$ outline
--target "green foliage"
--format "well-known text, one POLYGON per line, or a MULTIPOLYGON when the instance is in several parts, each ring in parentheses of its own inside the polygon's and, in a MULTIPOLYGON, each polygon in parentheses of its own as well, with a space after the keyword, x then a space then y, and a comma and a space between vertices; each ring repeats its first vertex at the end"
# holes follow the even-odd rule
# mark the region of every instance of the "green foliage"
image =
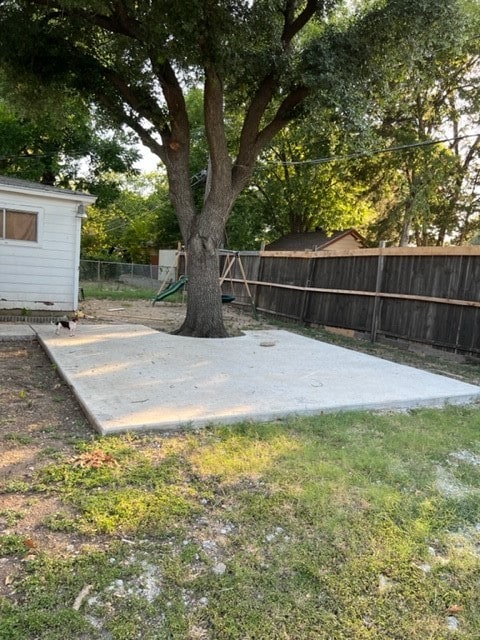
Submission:
POLYGON ((180 238, 179 228, 168 197, 168 192, 164 177, 160 175, 151 175, 132 179, 125 183, 120 193, 113 203, 103 207, 90 207, 89 216, 82 226, 82 257, 110 261, 117 260, 149 264, 152 253, 156 254, 159 248, 175 248, 180 238))
POLYGON ((61 512, 57 512, 47 517, 44 521, 45 526, 51 531, 56 532, 64 532, 69 533, 76 532, 78 527, 76 520, 71 514, 61 512))
MULTIPOLYGON (((28 573, 22 586, 25 596, 25 600, 22 606, 15 605, 4 599, 0 599, 0 637, 16 640, 33 637, 45 640, 61 640, 66 634, 71 638, 89 637, 94 638, 98 637, 94 626, 86 620, 82 612, 76 611, 72 608, 75 599, 86 584, 94 585, 98 588, 105 587, 116 579, 129 575, 130 571, 128 566, 110 563, 107 555, 98 551, 85 552, 74 558, 52 558, 41 553, 36 559, 29 562, 28 573)), ((121 562, 122 553, 117 551, 121 562)))
POLYGON ((70 91, 35 86, 33 93, 31 86, 0 76, 0 173, 37 182, 88 191, 97 195, 99 204, 111 202, 119 193, 119 181, 118 174, 130 172, 133 164, 138 158, 138 152, 133 146, 133 138, 120 129, 112 129, 100 112, 95 110, 80 96, 70 91))
POLYGON ((0 556, 20 555, 22 556, 28 554, 28 547, 25 542, 25 537, 14 534, 4 534, 0 539, 0 556))
POLYGON ((175 527, 177 520, 190 516, 194 508, 189 491, 177 489, 174 485, 179 476, 179 461, 176 455, 169 456, 155 464, 143 455, 137 454, 120 440, 107 443, 102 447, 98 443, 85 447, 73 465, 62 463, 47 466, 42 470, 38 479, 42 487, 48 487, 65 495, 70 503, 78 509, 81 515, 74 520, 61 516, 49 520, 49 526, 55 528, 74 527, 83 532, 108 533, 138 533, 142 531, 157 535, 161 535, 175 527))
MULTIPOLYGON (((4 440, 26 446, 32 443, 33 439, 31 435, 20 433, 11 433, 4 436, 4 440)), ((25 392, 23 390, 21 393, 22 400, 25 396, 25 392)))
POLYGON ((255 186, 251 186, 240 195, 234 206, 226 228, 226 248, 233 250, 259 250, 261 243, 269 238, 269 231, 265 220, 264 209, 265 205, 255 186))
POLYGON ((0 519, 4 520, 4 521, 8 528, 12 526, 18 521, 25 517, 25 512, 21 511, 17 511, 12 509, 4 509, 0 511, 0 519))
MULTIPOLYGON (((478 7, 453 2, 442 4, 437 17, 427 30, 419 21, 407 38, 390 41, 392 36, 397 39, 395 28, 377 37, 376 54, 368 56, 370 61, 356 79, 351 103, 369 116, 362 119, 372 133, 369 148, 401 148, 364 162, 370 165, 373 186, 370 196, 379 216, 371 231, 376 241, 381 239, 403 244, 410 242, 419 245, 442 244, 448 239, 461 243, 473 233, 478 221, 478 196, 475 186, 480 168, 480 157, 476 129, 480 96, 476 59, 479 53, 478 28, 478 7), (451 138, 439 144, 430 144, 442 138, 451 138)), ((398 12, 405 8, 392 5, 394 22, 398 20, 398 12)), ((366 26, 376 14, 366 15, 366 26)))
POLYGON ((29 490, 29 483, 25 481, 19 480, 13 480, 3 484, 0 490, 0 493, 21 493, 25 492, 29 490))
POLYGON ((362 231, 375 214, 373 207, 366 200, 369 183, 354 171, 356 166, 338 162, 308 162, 309 158, 327 158, 341 153, 349 142, 341 139, 339 128, 328 122, 328 112, 322 115, 326 118, 323 122, 319 113, 309 125, 292 126, 277 136, 276 140, 262 156, 262 162, 254 176, 254 186, 262 203, 262 220, 272 239, 291 233, 303 233, 321 228, 328 232, 354 227, 362 231))

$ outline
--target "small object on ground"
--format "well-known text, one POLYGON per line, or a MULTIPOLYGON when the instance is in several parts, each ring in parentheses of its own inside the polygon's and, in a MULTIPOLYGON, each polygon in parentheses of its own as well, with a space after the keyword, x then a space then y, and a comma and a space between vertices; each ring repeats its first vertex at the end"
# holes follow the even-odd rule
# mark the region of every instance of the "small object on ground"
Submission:
POLYGON ((92 585, 85 585, 81 590, 74 602, 73 607, 72 605, 73 610, 78 611, 80 608, 84 599, 87 597, 92 587, 92 585))
POLYGON ((270 347, 275 346, 276 342, 274 341, 262 341, 264 342, 260 342, 260 346, 265 347, 270 347))
POLYGON ((92 451, 81 454, 72 460, 72 465, 77 467, 86 468, 98 468, 105 466, 118 467, 119 464, 112 455, 101 450, 97 449, 92 451))
POLYGON ((459 619, 454 616, 448 616, 447 621, 447 626, 450 631, 457 631, 459 628, 459 619))
POLYGON ((219 562, 213 567, 213 571, 215 575, 222 575, 226 572, 227 568, 225 564, 221 562, 219 562))

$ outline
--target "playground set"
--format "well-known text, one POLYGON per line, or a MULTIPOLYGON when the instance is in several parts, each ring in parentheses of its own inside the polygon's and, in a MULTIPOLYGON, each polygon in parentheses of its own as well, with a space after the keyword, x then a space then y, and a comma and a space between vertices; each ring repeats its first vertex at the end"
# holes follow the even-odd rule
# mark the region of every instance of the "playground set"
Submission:
MULTIPOLYGON (((234 251, 221 250, 220 255, 225 256, 225 259, 222 273, 220 277, 220 285, 221 287, 230 275, 230 285, 232 293, 222 293, 222 303, 227 304, 232 302, 237 298, 233 293, 233 287, 232 270, 235 265, 238 264, 247 293, 253 308, 254 308, 254 302, 245 271, 239 253, 234 251)), ((185 292, 188 282, 188 275, 184 274, 179 277, 176 281, 170 282, 170 277, 177 272, 180 256, 184 257, 185 272, 187 269, 187 254, 180 250, 177 255, 177 259, 176 264, 171 266, 167 272, 166 276, 162 285, 156 294, 152 301, 152 307, 155 303, 165 299, 178 292, 185 292)))

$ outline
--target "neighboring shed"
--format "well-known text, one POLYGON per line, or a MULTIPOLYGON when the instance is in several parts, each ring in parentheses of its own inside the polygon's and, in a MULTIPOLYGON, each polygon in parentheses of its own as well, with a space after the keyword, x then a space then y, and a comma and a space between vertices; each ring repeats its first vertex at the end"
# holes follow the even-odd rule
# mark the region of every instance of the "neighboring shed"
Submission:
POLYGON ((86 206, 94 203, 96 198, 86 193, 76 192, 8 177, 0 176, 0 309, 43 310, 69 312, 76 310, 78 305, 80 246, 82 219, 86 217, 86 206))
POLYGON ((349 229, 342 231, 334 231, 331 235, 327 235, 323 230, 305 233, 291 233, 273 242, 265 247, 264 251, 291 251, 344 250, 365 248, 366 244, 361 235, 354 229, 349 229))

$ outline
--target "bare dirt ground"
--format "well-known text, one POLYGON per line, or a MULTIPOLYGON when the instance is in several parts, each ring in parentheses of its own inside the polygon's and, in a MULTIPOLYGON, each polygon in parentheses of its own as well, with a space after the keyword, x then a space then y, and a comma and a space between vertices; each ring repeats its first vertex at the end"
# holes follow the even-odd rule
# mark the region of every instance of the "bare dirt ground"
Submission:
MULTIPOLYGON (((76 440, 93 437, 93 432, 67 386, 62 382, 40 346, 34 341, 19 342, 0 342, 0 519, 0 537, 12 535, 22 536, 30 552, 26 557, 33 556, 39 548, 58 549, 61 553, 77 546, 78 541, 75 537, 49 531, 41 524, 47 517, 59 508, 54 498, 39 494, 23 492, 37 472, 57 456, 74 454, 73 444, 76 440), (8 493, 1 492, 4 487, 9 487, 8 493)), ((0 557, 0 596, 10 594, 13 576, 22 570, 22 564, 16 556, 0 557)))
MULTIPOLYGON (((80 309, 87 317, 81 322, 107 322, 143 324, 160 331, 171 332, 180 326, 185 316, 185 305, 180 303, 157 302, 153 307, 151 302, 143 300, 134 301, 87 300, 81 303, 80 309)), ((252 314, 242 312, 231 306, 225 305, 223 309, 225 322, 227 329, 231 335, 236 335, 243 331, 267 326, 264 321, 255 320, 252 314)))

